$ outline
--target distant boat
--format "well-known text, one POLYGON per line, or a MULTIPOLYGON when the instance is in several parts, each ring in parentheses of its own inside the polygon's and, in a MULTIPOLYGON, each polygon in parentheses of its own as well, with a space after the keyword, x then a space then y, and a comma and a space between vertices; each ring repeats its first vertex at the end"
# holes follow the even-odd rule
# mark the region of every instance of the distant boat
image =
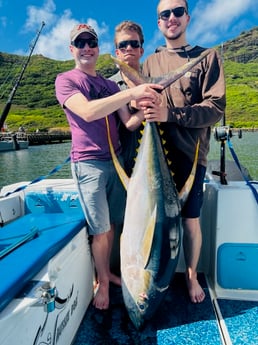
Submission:
POLYGON ((11 151, 24 149, 28 149, 29 144, 28 135, 24 132, 4 132, 0 134, 0 152, 11 151))

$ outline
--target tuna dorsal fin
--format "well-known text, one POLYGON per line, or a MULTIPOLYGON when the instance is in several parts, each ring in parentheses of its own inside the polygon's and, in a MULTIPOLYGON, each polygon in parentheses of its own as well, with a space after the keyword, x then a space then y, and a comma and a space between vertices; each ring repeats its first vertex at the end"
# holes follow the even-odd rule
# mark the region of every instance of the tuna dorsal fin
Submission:
POLYGON ((154 235, 155 228, 156 222, 157 209, 157 205, 155 205, 155 206, 150 217, 145 231, 144 232, 144 236, 142 242, 141 252, 143 260, 143 266, 146 267, 148 263, 151 251, 154 235))
POLYGON ((196 147, 195 155, 193 164, 191 172, 189 176, 184 185, 179 193, 179 198, 181 205, 183 205, 187 199, 188 196, 192 187, 196 172, 196 169, 198 160, 198 156, 199 150, 200 140, 198 139, 196 147))

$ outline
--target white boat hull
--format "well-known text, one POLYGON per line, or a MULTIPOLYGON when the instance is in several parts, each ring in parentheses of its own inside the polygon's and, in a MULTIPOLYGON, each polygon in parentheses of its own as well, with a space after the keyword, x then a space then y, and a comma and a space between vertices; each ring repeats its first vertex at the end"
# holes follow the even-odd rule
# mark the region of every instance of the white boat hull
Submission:
MULTIPOLYGON (((57 252, 40 270, 33 278, 29 280, 0 312, 0 345, 25 345, 53 344, 71 345, 93 295, 93 285, 94 273, 92 259, 86 229, 84 225, 62 249, 57 252)), ((23 203, 26 193, 20 191, 19 196, 11 196, 0 200, 0 204, 7 211, 2 213, 3 208, 1 206, 1 216, 5 223, 2 229, 2 233, 7 229, 21 222, 27 207, 33 212, 27 215, 28 219, 41 219, 48 216, 46 202, 43 208, 39 201, 45 202, 49 198, 46 190, 51 188, 48 180, 44 186, 44 181, 38 189, 39 199, 35 198, 34 191, 28 198, 26 208, 23 203), (16 201, 20 198, 20 203, 16 201), (17 219, 13 219, 16 215, 17 219)), ((73 192, 73 186, 68 185, 68 190, 60 199, 56 197, 56 201, 60 202, 61 207, 72 207, 68 212, 74 212, 73 208, 77 206, 77 199, 69 196, 69 188, 73 192)), ((25 244, 6 256, 9 261, 10 256, 15 255, 27 245, 25 244)), ((26 258, 20 256, 21 263, 17 262, 22 268, 26 258)), ((61 231, 57 227, 52 231, 61 231)), ((10 294, 14 288, 10 286, 10 294)), ((55 191, 49 196, 55 196, 55 191)), ((4 282, 4 276, 0 280, 4 282)), ((32 248, 28 246, 27 251, 32 248)), ((2 257, 1 261, 6 259, 2 257)), ((51 215, 55 217, 55 213, 51 215)))
POLYGON ((92 286, 93 274, 91 259, 88 242, 84 228, 80 233, 61 251, 36 275, 30 283, 33 287, 23 296, 19 296, 10 303, 0 315, 0 341, 1 345, 16 345, 18 340, 19 345, 38 344, 55 344, 70 345, 73 340, 87 308, 92 298, 93 290, 92 286), (48 313, 44 305, 37 296, 42 285, 50 281, 50 277, 55 271, 57 276, 55 284, 59 296, 64 302, 60 305, 56 302, 55 310, 48 313))
POLYGON ((211 285, 215 292, 218 298, 223 298, 247 300, 254 300, 258 301, 258 242, 258 208, 253 193, 247 184, 243 181, 231 181, 226 185, 222 185, 215 183, 211 183, 206 185, 204 205, 202 212, 202 227, 205 231, 204 236, 203 261, 206 265, 205 270, 209 278, 211 285))
MULTIPOLYGON (((204 201, 201 216, 201 224, 203 239, 203 244, 198 269, 199 272, 204 272, 212 288, 216 298, 225 298, 258 301, 258 233, 257 229, 258 219, 258 210, 256 201, 251 190, 244 181, 230 181, 226 186, 213 181, 204 184, 204 201)), ((183 250, 181 250, 177 270, 177 272, 185 272, 185 266, 183 250)))

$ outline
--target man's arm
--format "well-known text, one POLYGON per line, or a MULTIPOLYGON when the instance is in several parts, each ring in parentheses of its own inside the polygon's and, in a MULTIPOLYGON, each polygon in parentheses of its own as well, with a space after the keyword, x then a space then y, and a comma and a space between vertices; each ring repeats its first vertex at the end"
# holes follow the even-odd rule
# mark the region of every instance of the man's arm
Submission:
POLYGON ((126 104, 132 100, 141 99, 145 99, 149 100, 150 104, 156 100, 160 95, 154 90, 161 86, 154 84, 143 84, 136 87, 118 92, 113 95, 103 98, 93 100, 89 100, 80 92, 76 93, 67 99, 64 105, 66 107, 86 121, 89 122, 103 118, 108 115, 116 111, 121 108, 123 108, 122 115, 121 115, 125 122, 129 121, 130 114, 126 104), (127 116, 125 115, 127 112, 127 116))

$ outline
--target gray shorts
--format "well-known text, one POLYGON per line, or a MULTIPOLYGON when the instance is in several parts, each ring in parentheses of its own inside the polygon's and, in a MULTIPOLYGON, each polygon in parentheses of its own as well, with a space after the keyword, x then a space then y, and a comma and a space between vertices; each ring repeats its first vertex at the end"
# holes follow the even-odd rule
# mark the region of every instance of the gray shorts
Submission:
POLYGON ((123 222, 126 198, 126 192, 119 178, 112 161, 86 160, 77 162, 71 164, 72 175, 77 186, 81 205, 88 225, 88 231, 89 235, 101 234, 110 230, 111 224, 120 224, 123 222))

